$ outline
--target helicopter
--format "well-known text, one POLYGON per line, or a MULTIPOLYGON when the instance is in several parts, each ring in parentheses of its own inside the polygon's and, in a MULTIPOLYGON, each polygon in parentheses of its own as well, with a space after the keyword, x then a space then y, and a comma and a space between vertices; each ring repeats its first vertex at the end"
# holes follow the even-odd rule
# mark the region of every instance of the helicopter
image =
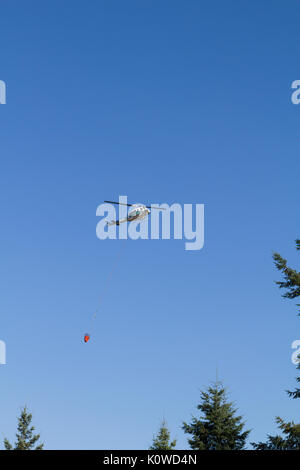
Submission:
POLYGON ((111 226, 112 225, 120 225, 120 223, 129 222, 131 222, 137 220, 141 220, 147 217, 150 213, 152 209, 161 210, 165 210, 165 208, 147 206, 142 204, 130 204, 111 201, 103 201, 106 203, 114 204, 119 205, 123 205, 131 207, 131 208, 128 213, 127 217, 124 218, 119 220, 107 222, 107 225, 111 226))

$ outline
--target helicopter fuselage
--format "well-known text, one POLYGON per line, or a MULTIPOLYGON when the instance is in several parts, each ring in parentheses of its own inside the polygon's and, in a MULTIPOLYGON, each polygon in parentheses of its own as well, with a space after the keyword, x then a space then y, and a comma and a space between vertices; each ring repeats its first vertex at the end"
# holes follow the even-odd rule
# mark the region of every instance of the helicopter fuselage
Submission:
POLYGON ((138 205, 140 206, 133 206, 133 208, 129 211, 128 215, 127 220, 130 221, 141 219, 142 219, 148 216, 151 210, 142 205, 138 205))
POLYGON ((150 209, 143 205, 139 204, 133 204, 127 216, 123 219, 118 220, 109 222, 106 223, 109 225, 120 225, 120 223, 129 222, 131 222, 137 220, 141 220, 148 216, 151 211, 150 210, 150 209))

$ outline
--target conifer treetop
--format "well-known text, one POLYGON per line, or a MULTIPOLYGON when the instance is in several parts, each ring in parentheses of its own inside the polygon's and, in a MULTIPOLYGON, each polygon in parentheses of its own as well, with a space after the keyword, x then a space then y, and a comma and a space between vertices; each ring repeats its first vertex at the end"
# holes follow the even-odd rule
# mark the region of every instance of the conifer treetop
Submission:
POLYGON ((18 424, 16 436, 16 440, 14 448, 7 438, 4 439, 4 446, 6 450, 42 450, 44 445, 43 443, 37 445, 37 442, 40 438, 40 434, 34 434, 35 426, 31 426, 32 414, 28 412, 27 408, 25 405, 21 410, 21 414, 18 420, 18 424))

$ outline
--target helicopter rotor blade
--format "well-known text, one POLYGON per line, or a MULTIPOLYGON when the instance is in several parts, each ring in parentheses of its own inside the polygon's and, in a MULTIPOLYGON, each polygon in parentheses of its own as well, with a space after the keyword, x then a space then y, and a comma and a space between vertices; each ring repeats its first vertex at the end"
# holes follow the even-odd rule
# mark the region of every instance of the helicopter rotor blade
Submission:
MULTIPOLYGON (((103 201, 106 203, 114 204, 118 205, 122 205, 129 206, 129 207, 135 205, 133 204, 129 204, 117 202, 111 201, 103 201)), ((166 210, 165 208, 157 207, 145 206, 146 208, 160 210, 166 210)))
POLYGON ((157 207, 145 206, 146 208, 160 210, 167 210, 165 208, 157 207))
POLYGON ((134 204, 129 204, 117 202, 109 201, 103 201, 106 203, 115 204, 120 205, 131 206, 134 204))

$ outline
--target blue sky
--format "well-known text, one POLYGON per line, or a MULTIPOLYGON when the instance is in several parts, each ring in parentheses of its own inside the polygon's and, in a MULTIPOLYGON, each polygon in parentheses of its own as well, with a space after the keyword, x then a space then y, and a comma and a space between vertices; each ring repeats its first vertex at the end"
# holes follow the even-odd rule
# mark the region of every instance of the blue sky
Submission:
POLYGON ((275 430, 274 416, 297 420, 298 403, 288 398, 284 390, 294 387, 296 370, 290 359, 292 341, 300 338, 298 312, 293 302, 282 299, 274 283, 279 277, 272 264, 272 251, 280 251, 292 264, 300 266, 293 240, 299 236, 299 151, 300 107, 291 104, 291 82, 300 78, 297 56, 299 37, 299 2, 263 1, 116 1, 13 1, 1 3, 0 25, 1 49, 0 79, 7 84, 7 104, 0 107, 1 170, 0 174, 1 246, 0 338, 7 343, 7 365, 1 366, 0 437, 13 438, 20 406, 27 404, 34 416, 35 423, 48 449, 147 449, 164 416, 181 449, 188 446, 180 425, 196 412, 200 389, 214 381, 217 370, 252 431, 249 441, 260 440, 275 430), (205 203, 205 245, 202 251, 185 252, 183 240, 128 241, 106 292, 101 298, 102 287, 123 242, 96 239, 96 208, 105 199, 114 200, 125 194, 131 202, 160 203, 205 203), (91 330, 92 314, 102 302, 91 332, 93 339, 85 346, 81 336, 91 330))

